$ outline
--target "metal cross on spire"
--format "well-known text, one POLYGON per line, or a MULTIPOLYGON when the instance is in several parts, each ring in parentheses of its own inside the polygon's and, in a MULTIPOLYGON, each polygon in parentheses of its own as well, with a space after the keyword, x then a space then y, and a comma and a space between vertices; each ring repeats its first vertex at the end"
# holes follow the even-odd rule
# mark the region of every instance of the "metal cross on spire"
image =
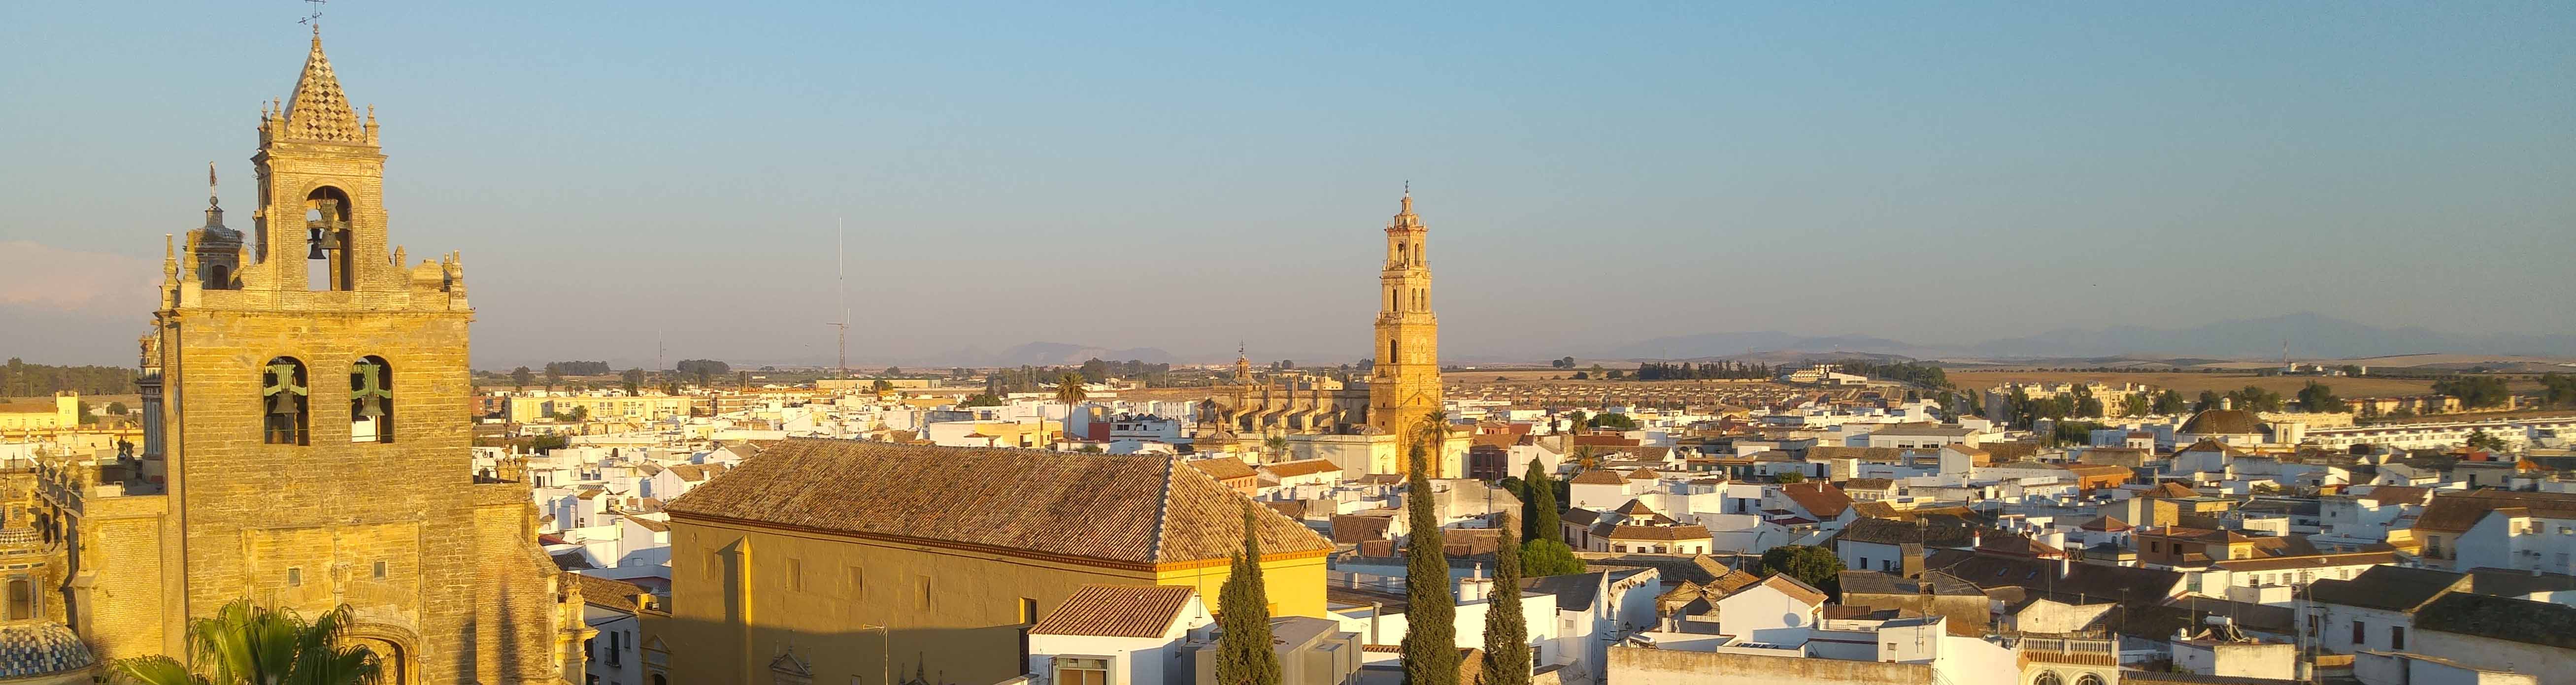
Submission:
POLYGON ((312 13, 298 20, 298 24, 307 24, 318 34, 320 20, 323 13, 323 7, 329 0, 303 0, 311 6, 312 13))

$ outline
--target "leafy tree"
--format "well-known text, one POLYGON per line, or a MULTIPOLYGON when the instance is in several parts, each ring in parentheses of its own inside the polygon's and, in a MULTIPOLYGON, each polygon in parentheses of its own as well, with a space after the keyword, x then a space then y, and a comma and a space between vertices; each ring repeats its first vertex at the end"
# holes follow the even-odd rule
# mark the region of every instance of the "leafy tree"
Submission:
POLYGON ((2222 396, 2214 390, 2202 390, 2193 408, 2194 412, 2218 409, 2222 403, 2222 396))
POLYGON ((561 376, 590 376, 605 375, 611 373, 611 369, 607 363, 599 361, 561 361, 546 363, 545 368, 547 372, 561 376))
POLYGON ((528 367, 520 366, 510 372, 509 376, 513 383, 514 389, 523 391, 526 386, 533 382, 534 374, 528 367))
POLYGON ((1605 413, 1593 417, 1590 422, 1592 427, 1614 430, 1634 430, 1639 426, 1634 419, 1624 414, 1616 413, 1605 413))
POLYGON ((1607 372, 1607 379, 1612 380, 1620 380, 1624 379, 1625 371, 1614 369, 1607 372))
POLYGON ((1774 478, 1775 482, 1782 484, 1792 484, 1805 482, 1806 478, 1804 474, 1796 471, 1786 471, 1775 474, 1774 478))
POLYGON ((2543 387, 2543 403, 2548 406, 2561 406, 2576 405, 2576 376, 2557 373, 2547 373, 2540 376, 2539 381, 2543 387))
POLYGON ((1539 459, 1534 457, 1528 463, 1523 480, 1529 494, 1523 498, 1523 540, 1556 540, 1561 538, 1561 522, 1553 486, 1555 480, 1543 469, 1539 459))
POLYGON ((640 369, 630 368, 620 374, 621 383, 627 395, 632 396, 640 394, 640 387, 646 375, 640 369))
POLYGON ((1434 511, 1432 491, 1427 474, 1427 440, 1409 440, 1409 464, 1404 504, 1408 515, 1407 574, 1408 627, 1400 645, 1406 685, 1458 685, 1461 657, 1455 646, 1455 605, 1451 592, 1449 568, 1443 553, 1443 535, 1434 511))
POLYGON ((1520 566, 1525 577, 1540 577, 1581 573, 1586 571, 1586 565, 1566 543, 1555 539, 1538 539, 1522 542, 1520 552, 1520 566))
POLYGON ((2327 385, 2314 381, 2308 381, 2296 394, 2298 401, 2305 410, 2311 412, 2325 412, 2342 413, 2349 410, 2341 398, 2337 397, 2327 385))
POLYGON ((1505 514, 1498 523, 1500 538, 1496 553, 1494 583, 1484 634, 1483 674, 1482 685, 1528 685, 1531 678, 1532 661, 1526 619, 1522 610, 1519 586, 1521 578, 1520 548, 1511 515, 1505 514))
POLYGON ((707 386, 715 376, 731 375, 730 365, 720 360, 691 359, 678 361, 674 368, 681 376, 694 378, 699 386, 707 386))
POLYGON ((889 366, 879 374, 887 377, 897 377, 903 375, 903 370, 898 367, 889 366))
POLYGON ((1109 363, 1095 357, 1087 360, 1079 368, 1079 374, 1088 382, 1103 382, 1112 376, 1109 363))
POLYGON ((75 403, 76 420, 82 424, 91 424, 96 423, 97 418, 92 412, 91 405, 85 400, 77 400, 75 403))
POLYGON ((992 394, 978 393, 967 397, 960 403, 960 407, 975 407, 1000 406, 1004 404, 1001 400, 992 394))
POLYGON ((185 632, 194 668, 166 655, 133 657, 110 662, 111 672, 139 685, 354 685, 380 683, 383 671, 378 656, 363 646, 343 645, 353 614, 345 603, 309 622, 292 610, 259 608, 242 598, 221 607, 212 615, 191 620, 185 632))
POLYGON ((2140 417, 2150 412, 2151 402, 2146 393, 2129 393, 2122 399, 2121 415, 2125 417, 2140 417))
POLYGON ((877 379, 871 383, 871 391, 881 393, 893 390, 894 386, 889 380, 881 379, 877 379))
POLYGON ((1575 433, 1579 433, 1588 420, 1586 413, 1579 410, 1569 412, 1566 416, 1568 428, 1568 432, 1575 433))
POLYGON ((2167 389, 2155 395, 2150 407, 2152 413, 2162 415, 2172 415, 2180 413, 2184 407, 2184 400, 2178 391, 2167 389))
POLYGON ((2072 415, 2077 417, 2098 418, 2103 417, 2105 413, 2105 406, 2102 401, 2094 397, 2087 396, 2077 399, 2072 415))
POLYGON ((549 365, 543 374, 546 388, 550 392, 561 383, 562 376, 555 366, 549 365))
POLYGON ((1588 373, 1584 371, 1577 371, 1572 374, 1571 379, 1574 380, 1588 380, 1588 373))
POLYGON ((2283 402, 2281 394, 2255 385, 2248 385, 2241 389, 2228 393, 2225 397, 2231 401, 2235 409, 2257 412, 2272 412, 2281 410, 2283 402))
POLYGON ((2505 440, 2490 434, 2481 429, 2473 430, 2466 440, 2466 447, 2475 450, 2502 451, 2509 447, 2505 440))
POLYGON ((1839 595, 1838 576, 1843 567, 1839 558, 1830 550, 1818 546, 1788 545, 1773 548, 1763 553, 1758 567, 1762 575, 1785 574, 1835 596, 1839 595))
POLYGON ((130 409, 121 402, 111 402, 106 406, 106 411, 109 415, 120 416, 124 416, 130 414, 130 409))
POLYGON ((1242 507, 1243 550, 1234 556, 1230 573, 1221 588, 1218 621, 1220 633, 1217 649, 1216 682, 1222 685, 1277 685, 1281 679, 1281 666, 1273 649, 1273 638, 1260 559, 1261 551, 1254 505, 1247 500, 1242 507))

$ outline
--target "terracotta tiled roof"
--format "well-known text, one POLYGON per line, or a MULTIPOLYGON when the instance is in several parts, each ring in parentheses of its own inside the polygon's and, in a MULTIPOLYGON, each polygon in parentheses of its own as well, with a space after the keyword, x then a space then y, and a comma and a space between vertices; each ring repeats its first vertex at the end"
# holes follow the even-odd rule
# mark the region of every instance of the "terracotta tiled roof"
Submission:
POLYGON ((2416 520, 2415 529, 2457 533, 2465 532, 2488 513, 2498 509, 2518 508, 2525 515, 2553 518, 2576 518, 2576 494, 2478 490, 2463 492, 2448 492, 2437 494, 2416 520))
POLYGON ((1775 574, 1761 580, 1758 585, 1768 586, 1779 591, 1793 599, 1811 605, 1823 605, 1830 599, 1824 592, 1785 574, 1775 574))
POLYGON ((2097 517, 2083 524, 2080 528, 2087 531, 2112 532, 2126 531, 2132 529, 2129 524, 2116 517, 2106 516, 2097 517))
POLYGON ((2199 492, 2175 482, 2168 481, 2159 484, 2154 488, 2145 493, 2143 496, 2163 498, 2193 498, 2202 496, 2199 492))
POLYGON ((2266 572, 2340 566, 2368 566, 2397 563, 2397 554, 2391 550, 2340 554, 2309 555, 2260 559, 2248 559, 2221 561, 2212 565, 2233 572, 2266 572))
MULTIPOLYGON (((797 439, 785 442, 666 505, 675 519, 729 520, 864 535, 924 540, 1131 563, 1166 563, 1225 558, 1241 549, 1240 513, 1249 499, 1169 457, 1150 455, 1103 455, 995 448, 957 448, 843 440, 797 439)), ((1264 509, 1256 517, 1265 553, 1329 551, 1331 543, 1301 524, 1264 509)))
POLYGON ((1882 491, 1891 489, 1896 484, 1892 479, 1880 478, 1854 478, 1843 482, 1842 487, 1846 490, 1859 490, 1882 491))
POLYGON ((637 596, 650 594, 644 587, 628 582, 566 571, 563 575, 568 583, 578 587, 586 603, 632 610, 637 596))
POLYGON ((2468 575, 2439 570, 2384 565, 2367 568, 2350 580, 2326 579, 2317 580, 2309 586, 2308 595, 2315 602, 2402 612, 2411 612, 2444 594, 2468 589, 2471 585, 2468 575))
POLYGON ((1786 484, 1782 488, 1785 495, 1797 503, 1812 515, 1828 519, 1836 517, 1851 507, 1852 501, 1841 489, 1829 483, 1815 482, 1786 484))
POLYGON ((2214 409, 2201 412, 2185 423, 2177 432, 2183 434, 2203 435, 2224 434, 2260 434, 2263 430, 2261 424, 2253 413, 2246 410, 2214 409))
POLYGON ((1330 519, 1333 542, 1345 544, 1387 539, 1391 537, 1388 533, 1395 517, 1389 516, 1351 515, 1336 515, 1330 519))
POLYGON ((1186 463, 1217 480, 1222 481, 1254 477, 1256 474, 1252 467, 1243 463, 1240 459, 1227 457, 1191 460, 1186 463))
POLYGON ((1656 516, 1660 514, 1639 499, 1632 499, 1613 511, 1628 516, 1656 516))
POLYGON ((1593 470, 1575 476, 1570 482, 1574 484, 1617 485, 1625 485, 1625 479, 1615 472, 1600 470, 1593 470))
POLYGON ((1078 589, 1054 611, 1043 618, 1030 629, 1030 634, 1149 638, 1164 636, 1195 595, 1195 590, 1187 586, 1150 585, 1088 585, 1078 589))
POLYGON ((1289 477, 1341 471, 1341 467, 1327 459, 1306 459, 1269 464, 1261 468, 1279 477, 1289 477))
POLYGON ((2177 452, 2213 452, 2233 455, 2244 454, 2243 450, 2227 445, 2211 438, 2204 438, 2194 443, 2177 450, 2177 452))

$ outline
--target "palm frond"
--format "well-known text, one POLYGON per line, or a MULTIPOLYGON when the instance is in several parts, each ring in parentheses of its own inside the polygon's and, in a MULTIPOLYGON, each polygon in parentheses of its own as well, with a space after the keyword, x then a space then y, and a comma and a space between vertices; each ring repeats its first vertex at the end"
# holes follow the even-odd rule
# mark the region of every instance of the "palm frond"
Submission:
POLYGON ((211 685, 208 681, 189 672, 186 666, 168 656, 154 655, 121 659, 110 662, 111 673, 117 677, 116 682, 138 685, 211 685))

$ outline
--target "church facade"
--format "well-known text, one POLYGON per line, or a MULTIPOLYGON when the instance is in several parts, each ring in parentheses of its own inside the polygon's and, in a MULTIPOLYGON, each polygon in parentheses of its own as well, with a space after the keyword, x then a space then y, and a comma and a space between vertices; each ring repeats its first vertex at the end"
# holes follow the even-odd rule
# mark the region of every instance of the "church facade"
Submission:
POLYGON ((227 227, 210 191, 205 224, 168 251, 152 330, 140 339, 143 443, 110 459, 49 458, 38 470, 35 520, 66 572, 59 587, 64 619, 105 660, 156 654, 186 657, 185 624, 239 598, 312 616, 344 604, 354 611, 352 639, 378 653, 389 683, 552 683, 580 679, 581 599, 536 543, 529 486, 472 473, 467 302, 461 258, 454 254, 414 262, 390 241, 381 193, 384 163, 372 110, 362 119, 342 91, 316 33, 292 98, 262 112, 253 164, 258 207, 247 232, 227 227))
POLYGON ((1373 363, 1366 381, 1348 383, 1316 375, 1290 372, 1255 379, 1247 359, 1239 358, 1233 380, 1201 405, 1196 443, 1201 449, 1281 439, 1282 447, 1266 459, 1327 459, 1354 474, 1401 474, 1407 467, 1408 451, 1417 440, 1435 440, 1427 451, 1429 478, 1462 478, 1469 438, 1465 430, 1445 426, 1435 435, 1426 431, 1443 409, 1436 316, 1431 308, 1426 226, 1415 212, 1409 192, 1400 200, 1400 209, 1385 228, 1386 256, 1381 275, 1380 311, 1374 322, 1373 363))

